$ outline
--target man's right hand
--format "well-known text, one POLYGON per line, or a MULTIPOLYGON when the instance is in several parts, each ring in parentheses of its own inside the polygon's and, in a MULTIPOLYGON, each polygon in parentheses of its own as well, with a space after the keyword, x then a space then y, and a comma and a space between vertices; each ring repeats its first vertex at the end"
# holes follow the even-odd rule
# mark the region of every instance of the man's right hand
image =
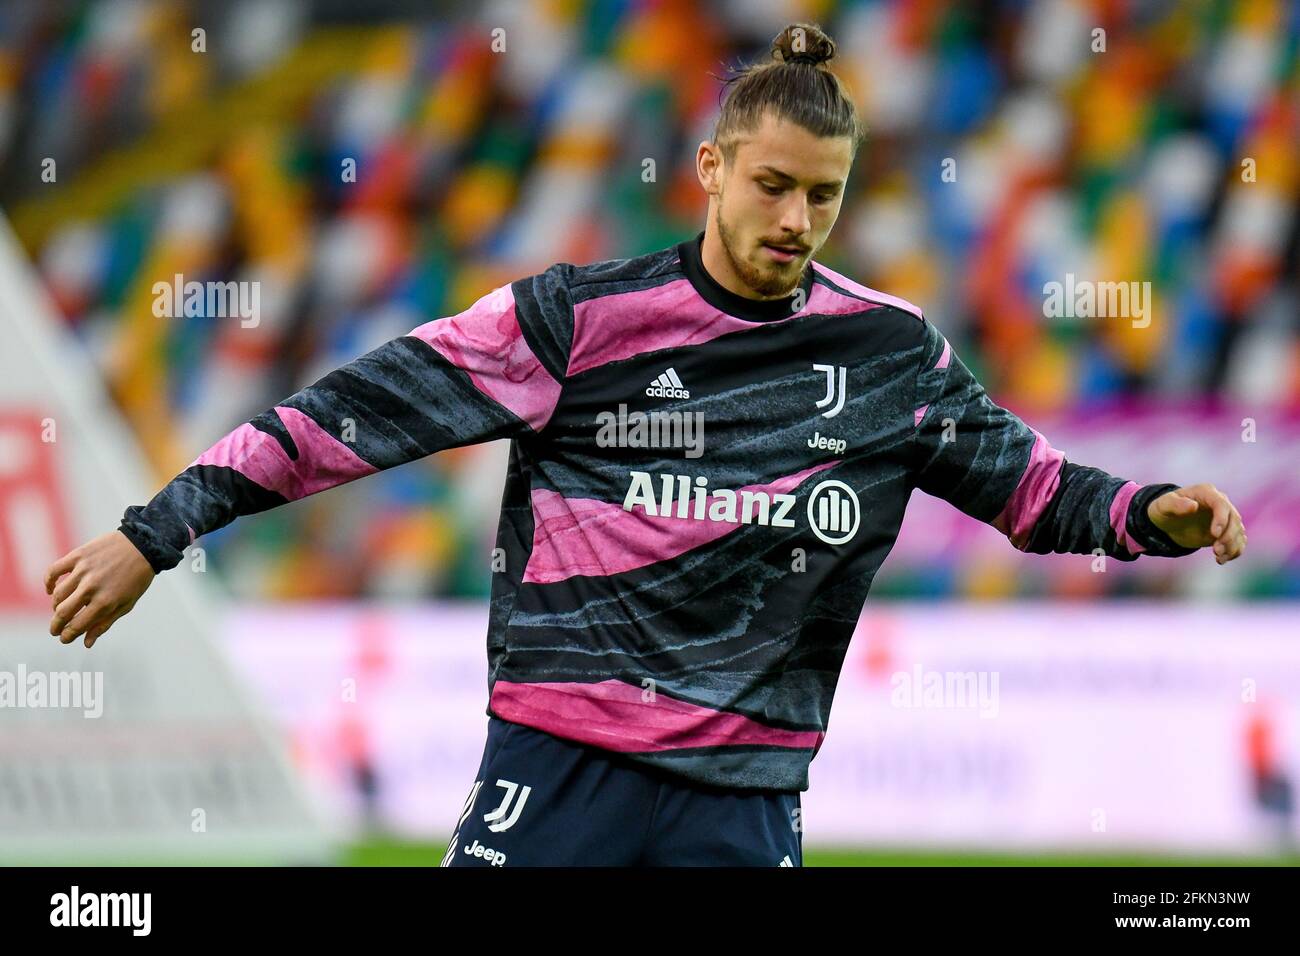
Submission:
POLYGON ((52 597, 53 615, 48 632, 67 645, 84 633, 85 647, 90 648, 117 619, 131 610, 156 576, 148 561, 123 533, 115 529, 90 541, 55 561, 45 572, 45 589, 52 597))

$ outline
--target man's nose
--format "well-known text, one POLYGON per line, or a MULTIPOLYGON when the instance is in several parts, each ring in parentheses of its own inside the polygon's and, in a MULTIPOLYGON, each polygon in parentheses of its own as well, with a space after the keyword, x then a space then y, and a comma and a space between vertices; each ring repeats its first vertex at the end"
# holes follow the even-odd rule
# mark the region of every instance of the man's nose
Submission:
POLYGON ((811 225, 808 213, 808 205, 806 197, 800 194, 792 194, 783 207, 780 225, 782 229, 786 234, 799 237, 805 236, 810 229, 811 225))

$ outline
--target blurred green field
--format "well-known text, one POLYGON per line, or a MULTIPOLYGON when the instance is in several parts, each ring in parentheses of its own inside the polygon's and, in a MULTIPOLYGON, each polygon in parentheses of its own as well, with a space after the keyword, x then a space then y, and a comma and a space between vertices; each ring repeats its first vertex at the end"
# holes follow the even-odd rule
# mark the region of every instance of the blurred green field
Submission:
MULTIPOLYGON (((810 849, 805 851, 805 866, 836 867, 869 866, 1181 866, 1203 867, 1218 866, 1300 866, 1300 854, 1268 857, 1225 857, 1141 855, 1099 855, 1063 853, 1020 854, 940 852, 859 849, 810 849)), ((440 844, 374 839, 361 841, 350 846, 342 863, 352 866, 437 866, 446 848, 445 841, 440 844)))

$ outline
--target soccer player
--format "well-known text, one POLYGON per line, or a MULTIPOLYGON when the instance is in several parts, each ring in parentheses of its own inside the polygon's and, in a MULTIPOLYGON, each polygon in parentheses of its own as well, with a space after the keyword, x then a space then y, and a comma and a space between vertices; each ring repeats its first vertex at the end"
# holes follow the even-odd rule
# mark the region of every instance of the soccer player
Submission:
POLYGON ((1213 484, 1140 484, 1067 459, 1038 432, 992 401, 935 325, 907 301, 865 287, 813 260, 836 221, 861 130, 852 101, 828 67, 835 44, 814 25, 795 23, 773 41, 773 59, 733 77, 713 138, 697 147, 697 173, 709 198, 705 229, 691 240, 639 257, 581 265, 561 263, 493 290, 460 314, 427 322, 336 370, 225 435, 143 506, 127 507, 120 527, 59 558, 46 572, 54 609, 50 634, 91 646, 197 538, 234 520, 451 447, 509 437, 510 459, 497 539, 506 566, 493 577, 488 638, 488 743, 443 862, 456 865, 802 865, 800 795, 825 732, 839 670, 874 576, 896 539, 910 495, 916 487, 999 529, 1022 552, 1174 557, 1212 546, 1219 565, 1241 556, 1247 540, 1239 512, 1213 484))

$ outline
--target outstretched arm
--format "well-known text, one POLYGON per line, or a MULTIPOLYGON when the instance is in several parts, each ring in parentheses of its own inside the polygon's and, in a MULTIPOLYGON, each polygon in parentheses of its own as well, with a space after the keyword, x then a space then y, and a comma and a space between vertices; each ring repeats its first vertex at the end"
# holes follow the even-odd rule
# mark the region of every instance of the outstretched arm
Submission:
POLYGON ((936 328, 924 319, 924 339, 917 383, 915 486, 998 528, 1018 550, 1034 553, 1091 553, 1098 548, 1111 557, 1130 562, 1142 554, 1166 557, 1184 556, 1213 543, 1219 564, 1240 556, 1246 543, 1240 515, 1223 494, 1207 484, 1182 487, 1172 483, 1142 485, 1069 460, 1042 435, 1008 410, 995 404, 936 328))
POLYGON ((460 314, 428 322, 333 371, 227 434, 164 486, 147 505, 127 507, 119 528, 58 559, 46 572, 46 589, 53 597, 54 614, 49 631, 67 644, 84 632, 88 648, 118 616, 129 611, 154 575, 177 565, 193 540, 242 516, 257 513, 448 448, 533 433, 543 429, 558 402, 563 374, 553 357, 545 366, 538 355, 564 355, 569 343, 553 341, 564 322, 548 321, 547 313, 568 308, 567 291, 558 266, 545 273, 497 288, 460 314))

